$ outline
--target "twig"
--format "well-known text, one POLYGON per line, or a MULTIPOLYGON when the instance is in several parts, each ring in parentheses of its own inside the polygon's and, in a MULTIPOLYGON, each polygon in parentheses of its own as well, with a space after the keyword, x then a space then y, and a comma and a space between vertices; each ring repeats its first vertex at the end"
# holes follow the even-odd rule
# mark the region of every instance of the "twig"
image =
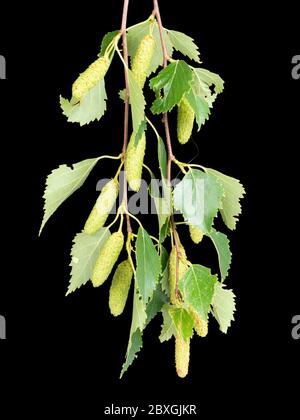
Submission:
MULTIPOLYGON (((163 53, 163 68, 167 67, 169 57, 165 40, 164 35, 164 31, 161 18, 158 2, 158 0, 153 0, 154 9, 153 12, 157 19, 159 30, 161 42, 163 53)), ((175 158, 173 154, 172 147, 170 132, 168 118, 168 114, 164 112, 163 117, 163 122, 164 122, 166 138, 168 151, 168 167, 167 171, 169 184, 171 181, 171 166, 172 162, 175 158)))
MULTIPOLYGON (((129 88, 128 65, 128 55, 127 36, 126 32, 127 20, 128 12, 129 0, 124 0, 122 19, 121 29, 123 49, 123 58, 125 63, 124 70, 125 84, 124 117, 124 129, 123 146, 122 150, 124 163, 126 159, 126 153, 128 141, 128 136, 129 114, 129 94, 130 96, 129 88)), ((124 172, 123 187, 123 198, 125 205, 126 210, 128 211, 127 183, 126 175, 124 172)), ((126 213, 127 233, 131 233, 132 231, 129 215, 126 213)))
MULTIPOLYGON (((163 55, 163 68, 167 67, 169 56, 164 36, 164 31, 158 3, 158 0, 153 0, 153 7, 154 5, 153 13, 156 17, 158 24, 163 55)), ((168 113, 163 113, 163 119, 165 130, 168 153, 167 177, 168 185, 171 185, 171 167, 172 163, 175 159, 172 149, 172 145, 169 126, 168 117, 168 113)), ((173 234, 174 241, 176 250, 176 278, 175 293, 180 299, 179 284, 179 259, 181 256, 180 246, 173 215, 171 215, 171 227, 173 234)))

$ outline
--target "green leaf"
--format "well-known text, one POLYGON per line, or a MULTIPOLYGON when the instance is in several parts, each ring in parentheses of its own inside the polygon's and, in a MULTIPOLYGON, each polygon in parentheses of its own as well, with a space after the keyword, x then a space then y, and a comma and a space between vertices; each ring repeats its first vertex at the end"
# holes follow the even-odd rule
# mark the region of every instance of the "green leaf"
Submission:
POLYGON ((145 116, 144 112, 145 108, 145 101, 142 90, 136 81, 134 77, 133 73, 130 69, 128 73, 129 78, 129 82, 130 100, 132 117, 133 129, 134 132, 137 133, 140 127, 141 123, 145 120, 145 116))
POLYGON ((169 311, 170 314, 176 327, 177 332, 182 336, 185 341, 186 341, 192 337, 193 333, 193 329, 194 323, 193 319, 189 313, 183 308, 175 308, 171 307, 169 311))
POLYGON ((143 300, 140 298, 136 282, 135 280, 135 285, 133 299, 133 309, 132 320, 129 339, 127 349, 125 362, 123 365, 120 377, 122 377, 128 368, 132 363, 136 357, 136 353, 141 349, 142 345, 142 332, 146 324, 147 317, 146 308, 143 300))
POLYGON ((132 57, 136 54, 138 48, 141 41, 146 35, 150 33, 150 29, 151 21, 147 20, 136 25, 131 28, 128 28, 127 33, 128 54, 132 57))
POLYGON ((162 226, 159 233, 159 239, 160 243, 163 243, 167 237, 169 232, 169 218, 167 218, 165 222, 162 226))
POLYGON ((163 179, 167 179, 167 154, 165 146, 163 141, 160 136, 158 139, 158 146, 157 150, 158 156, 159 166, 161 174, 161 178, 163 179))
POLYGON ((191 305, 198 313, 202 319, 207 320, 209 310, 212 300, 214 293, 214 288, 217 278, 215 275, 212 275, 210 269, 207 268, 201 265, 192 265, 183 277, 179 280, 179 288, 182 294, 185 305, 189 306, 191 305))
POLYGON ((154 200, 155 205, 158 218, 159 226, 159 239, 161 243, 163 242, 166 237, 168 232, 169 218, 171 214, 172 210, 172 205, 171 188, 167 184, 166 177, 167 179, 167 155, 164 143, 160 136, 158 139, 158 144, 157 149, 159 166, 161 175, 161 180, 159 181, 162 186, 162 197, 160 191, 160 186, 157 179, 152 178, 150 188, 150 193, 154 200))
POLYGON ((166 68, 160 71, 158 75, 150 80, 150 86, 155 92, 158 98, 153 103, 151 110, 154 114, 164 113, 170 111, 175 105, 179 103, 183 96, 190 88, 190 83, 193 78, 193 73, 191 69, 185 61, 179 60, 169 64, 166 68), (161 98, 161 90, 164 89, 164 96, 161 98))
POLYGON ((192 88, 189 92, 185 94, 186 97, 192 108, 195 113, 195 117, 198 125, 198 131, 199 131, 201 127, 205 122, 205 121, 209 119, 210 112, 209 105, 206 100, 202 97, 197 95, 194 89, 192 88))
MULTIPOLYGON (((140 43, 144 37, 152 32, 155 42, 155 47, 154 52, 149 68, 147 76, 156 71, 158 67, 163 65, 163 56, 158 26, 156 21, 150 22, 152 21, 148 20, 138 25, 128 29, 127 41, 128 45, 128 53, 131 58, 131 62, 137 51, 138 47, 140 43)), ((172 56, 173 48, 168 35, 167 31, 164 31, 164 34, 167 50, 170 57, 172 56)))
POLYGON ((193 80, 191 84, 193 90, 195 94, 196 95, 201 97, 206 101, 210 108, 213 106, 213 103, 215 99, 210 88, 199 76, 196 68, 193 68, 194 74, 193 80))
POLYGON ((215 285, 215 289, 212 303, 213 315, 216 319, 219 324, 220 329, 223 333, 227 333, 228 328, 230 327, 231 323, 234 319, 235 305, 235 297, 234 293, 230 290, 224 289, 224 285, 218 282, 215 285))
POLYGON ((162 311, 163 319, 163 323, 161 333, 159 337, 160 342, 168 341, 172 336, 176 336, 176 332, 177 332, 175 323, 174 323, 173 319, 170 314, 170 306, 166 304, 166 305, 163 306, 162 311))
POLYGON ((39 233, 39 235, 48 220, 61 204, 79 188, 81 187, 91 171, 99 160, 99 158, 92 158, 77 163, 70 167, 66 165, 61 165, 50 173, 47 178, 45 191, 43 197, 45 201, 44 206, 44 216, 39 233))
POLYGON ((136 244, 136 254, 137 266, 136 273, 138 288, 144 302, 146 303, 152 298, 154 290, 156 289, 156 286, 160 272, 160 259, 158 254, 155 248, 149 235, 144 229, 140 227, 138 233, 136 244))
POLYGON ((142 345, 142 331, 151 321, 155 317, 167 300, 166 295, 162 292, 160 284, 157 287, 153 294, 153 296, 151 300, 147 306, 145 312, 145 306, 143 302, 139 297, 138 291, 135 287, 134 297, 133 314, 131 329, 130 334, 125 363, 122 368, 121 378, 136 357, 137 352, 141 349, 142 345))
POLYGON ((223 91, 224 83, 222 79, 217 74, 209 72, 208 70, 200 68, 193 68, 194 76, 192 84, 192 88, 196 95, 200 96, 206 101, 210 108, 212 107, 217 95, 223 91), (214 92, 212 89, 213 84, 215 87, 214 92))
POLYGON ((219 263, 222 281, 224 281, 228 274, 229 269, 231 264, 231 259, 232 255, 230 249, 228 237, 223 233, 213 230, 212 231, 209 235, 208 235, 211 239, 216 249, 218 256, 219 263))
POLYGON ((163 292, 169 297, 170 296, 169 285, 169 260, 168 258, 168 262, 164 269, 162 270, 161 283, 163 292))
POLYGON ((122 377, 127 370, 128 368, 133 362, 137 356, 137 353, 141 350, 142 346, 142 334, 141 332, 138 328, 132 335, 130 342, 130 345, 129 345, 127 350, 126 359, 122 367, 122 372, 121 370, 120 378, 123 378, 122 377))
POLYGON ((125 102, 125 99, 126 89, 121 89, 123 90, 119 90, 118 94, 121 100, 125 102))
MULTIPOLYGON (((154 22, 153 27, 153 35, 155 42, 155 47, 154 52, 151 63, 149 67, 148 76, 157 70, 159 66, 163 66, 163 55, 160 36, 159 29, 157 22, 154 22)), ((169 57, 172 57, 173 52, 173 48, 172 44, 168 35, 168 33, 164 28, 164 38, 167 50, 169 57)))
POLYGON ((106 110, 106 100, 107 98, 104 79, 98 81, 96 85, 87 92, 81 100, 81 101, 75 104, 60 96, 60 104, 64 115, 68 118, 68 122, 76 122, 80 124, 80 126, 87 124, 95 120, 99 120, 104 114, 106 110))
POLYGON ((146 131, 147 127, 147 121, 145 120, 143 121, 142 121, 137 132, 135 136, 134 143, 135 147, 137 146, 139 142, 142 137, 143 133, 146 131))
POLYGON ((197 78, 201 80, 205 83, 210 87, 214 85, 214 88, 215 96, 220 93, 224 90, 224 82, 221 77, 217 74, 209 71, 203 68, 195 68, 194 70, 197 78))
POLYGON ((236 222, 238 221, 238 217, 241 213, 241 206, 239 200, 245 195, 245 190, 243 186, 240 181, 232 177, 223 174, 213 169, 207 168, 206 167, 205 171, 212 176, 222 185, 224 192, 224 196, 222 200, 222 206, 220 211, 224 222, 230 230, 234 230, 236 226, 236 222))
POLYGON ((165 248, 161 244, 161 253, 160 257, 161 267, 161 271, 163 274, 163 272, 167 266, 169 258, 169 254, 165 248))
POLYGON ((100 52, 99 57, 104 55, 105 52, 110 43, 113 41, 116 36, 120 34, 120 31, 118 30, 110 32, 109 32, 104 36, 102 40, 100 52))
POLYGON ((163 292, 160 284, 158 284, 156 289, 154 292, 153 296, 146 309, 147 317, 146 325, 148 325, 151 321, 161 310, 163 306, 167 301, 167 296, 163 292))
POLYGON ((174 190, 174 207, 182 213, 186 221, 187 221, 192 225, 201 229, 203 233, 210 233, 212 228, 214 218, 221 207, 223 193, 223 189, 214 176, 195 169, 190 169, 179 184, 178 183, 174 190))
POLYGON ((94 266, 99 255, 100 250, 107 240, 110 235, 108 228, 102 228, 94 234, 90 235, 84 233, 80 233, 75 236, 71 252, 71 268, 72 266, 70 283, 66 295, 67 295, 84 285, 90 279, 94 266))
POLYGON ((132 323, 131 330, 132 328, 132 333, 136 331, 137 327, 138 328, 142 331, 144 329, 147 317, 146 310, 146 306, 143 300, 140 296, 137 286, 137 285, 135 287, 133 305, 133 310, 132 323))
POLYGON ((167 155, 164 143, 162 139, 158 136, 158 147, 157 149, 159 166, 161 175, 161 180, 159 181, 162 186, 162 196, 161 196, 158 182, 155 178, 151 180, 150 191, 151 196, 153 197, 158 217, 159 227, 159 240, 161 244, 164 241, 168 233, 169 222, 169 218, 171 214, 172 210, 172 203, 171 188, 167 184, 166 177, 167 179, 167 155))
POLYGON ((154 201, 157 215, 159 224, 159 230, 161 238, 161 243, 163 239, 164 240, 167 234, 168 225, 168 221, 171 214, 172 209, 171 192, 171 188, 166 185, 165 181, 161 181, 163 185, 163 197, 160 196, 159 180, 152 178, 150 185, 150 194, 154 201))
POLYGON ((168 298, 169 294, 169 254, 164 247, 164 246, 161 245, 161 257, 160 255, 161 261, 161 274, 160 279, 161 289, 168 298))
POLYGON ((189 36, 181 32, 176 31, 172 30, 167 30, 168 35, 172 44, 174 48, 175 49, 198 63, 200 63, 199 53, 197 45, 195 44, 193 39, 189 36))

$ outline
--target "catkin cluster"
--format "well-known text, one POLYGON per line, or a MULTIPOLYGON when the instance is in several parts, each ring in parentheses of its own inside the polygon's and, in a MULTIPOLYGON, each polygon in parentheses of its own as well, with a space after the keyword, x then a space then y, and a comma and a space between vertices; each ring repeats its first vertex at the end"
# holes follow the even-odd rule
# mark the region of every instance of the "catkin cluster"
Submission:
POLYGON ((107 240, 101 249, 92 273, 91 280, 95 288, 102 285, 109 276, 115 264, 118 259, 124 244, 124 237, 123 232, 119 231, 112 234, 107 240))
POLYGON ((199 244, 202 241, 203 237, 203 232, 197 227, 190 225, 189 224, 189 228, 190 236, 192 240, 195 244, 199 244))
POLYGON ((103 188, 84 226, 84 232, 87 234, 92 234, 99 230, 102 226, 103 227, 114 205, 118 196, 119 190, 119 185, 117 180, 111 179, 103 188))
POLYGON ((194 328, 196 332, 200 337, 204 337, 207 335, 208 331, 208 322, 205 320, 203 320, 196 310, 194 308, 190 307, 189 312, 191 314, 194 321, 194 328))
POLYGON ((175 358, 176 370, 177 374, 180 378, 184 378, 188 373, 189 364, 190 352, 190 339, 184 340, 184 338, 178 333, 175 338, 175 358))
POLYGON ((132 70, 135 78, 141 88, 143 88, 148 75, 149 69, 152 59, 155 47, 155 41, 152 35, 148 34, 142 40, 139 45, 136 53, 133 59, 132 64, 132 70))
MULTIPOLYGON (((185 251, 181 243, 179 245, 180 256, 178 257, 177 254, 176 247, 173 246, 170 254, 169 263, 169 281, 170 303, 177 308, 186 309, 193 320, 193 328, 200 337, 205 337, 208 332, 208 322, 200 316, 198 312, 191 306, 187 308, 184 301, 176 295, 176 260, 178 259, 178 273, 179 281, 189 269, 189 265, 185 251)), ((182 335, 182 331, 177 330, 175 337, 175 356, 176 372, 179 377, 183 378, 187 375, 188 371, 190 352, 190 338, 185 340, 182 335)), ((196 227, 190 226, 190 230, 191 236, 195 243, 199 243, 203 235, 201 231, 196 227)))
POLYGON ((112 282, 110 289, 109 298, 109 306, 111 313, 115 316, 119 316, 123 311, 126 304, 127 298, 131 283, 133 272, 131 264, 128 259, 119 264, 114 274, 112 282))
POLYGON ((135 137, 133 133, 128 144, 126 155, 125 166, 126 177, 129 185, 132 190, 136 192, 140 191, 141 183, 142 171, 144 159, 146 144, 146 137, 144 132, 137 145, 135 145, 135 137))
POLYGON ((195 114, 191 106, 188 101, 185 97, 183 97, 178 106, 177 125, 177 133, 178 139, 181 144, 183 144, 187 143, 191 136, 193 128, 195 116, 195 114))
MULTIPOLYGON (((171 303, 175 305, 179 303, 176 294, 176 265, 177 255, 176 248, 177 247, 173 246, 170 254, 169 263, 169 281, 170 299, 171 303)), ((181 255, 178 262, 179 263, 178 268, 179 266, 178 274, 179 272, 178 279, 179 280, 180 280, 188 270, 188 263, 185 251, 181 243, 179 247, 181 255)))
POLYGON ((72 95, 75 100, 80 101, 87 92, 96 85, 99 81, 103 79, 110 65, 110 61, 108 57, 102 56, 95 61, 82 73, 80 75, 77 79, 73 84, 72 89, 72 95))

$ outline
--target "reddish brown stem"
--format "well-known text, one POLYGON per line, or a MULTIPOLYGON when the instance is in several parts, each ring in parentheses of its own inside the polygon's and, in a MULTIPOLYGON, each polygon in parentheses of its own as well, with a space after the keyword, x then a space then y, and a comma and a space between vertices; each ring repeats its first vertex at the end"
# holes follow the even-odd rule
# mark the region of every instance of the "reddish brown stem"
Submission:
MULTIPOLYGON (((169 56, 164 35, 164 31, 158 3, 158 0, 153 0, 153 4, 154 8, 153 13, 156 17, 159 29, 160 36, 162 49, 163 53, 163 68, 167 67, 168 63, 169 56)), ((175 158, 173 153, 168 118, 168 114, 164 112, 163 117, 168 153, 167 176, 167 180, 169 185, 171 185, 171 168, 172 162, 175 158)), ((179 285, 179 259, 181 255, 179 239, 177 233, 173 215, 171 215, 171 228, 173 233, 173 237, 176 250, 176 280, 175 293, 179 299, 180 298, 179 285)))
MULTIPOLYGON (((129 94, 130 96, 129 88, 128 65, 128 55, 127 36, 126 31, 128 11, 129 4, 129 0, 124 0, 121 29, 123 49, 123 57, 125 64, 124 68, 125 86, 124 114, 124 129, 123 146, 122 150, 124 163, 126 159, 126 153, 128 141, 129 112, 129 94)), ((123 198, 125 205, 126 209, 128 209, 127 184, 126 174, 124 172, 123 194, 123 198)), ((128 234, 132 232, 129 214, 126 214, 127 230, 128 234)))
MULTIPOLYGON (((156 17, 158 24, 161 42, 163 53, 163 68, 167 67, 169 57, 165 40, 164 36, 164 32, 161 17, 158 2, 158 0, 153 0, 154 9, 153 13, 156 17)), ((172 147, 170 132, 168 118, 168 113, 163 113, 163 119, 165 130, 166 139, 168 151, 168 160, 167 171, 168 183, 171 184, 171 165, 174 158, 172 147)))

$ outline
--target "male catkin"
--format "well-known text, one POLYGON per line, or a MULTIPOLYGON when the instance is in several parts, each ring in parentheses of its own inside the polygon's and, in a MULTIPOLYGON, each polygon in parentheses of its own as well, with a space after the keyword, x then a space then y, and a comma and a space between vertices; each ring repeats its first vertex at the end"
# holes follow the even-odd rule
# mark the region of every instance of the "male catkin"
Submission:
POLYGON ((125 164, 125 169, 127 180, 131 189, 136 192, 140 191, 141 183, 142 171, 144 158, 146 145, 146 137, 144 132, 138 143, 135 147, 135 136, 132 134, 127 148, 125 164))
MULTIPOLYGON (((173 246, 171 252, 169 262, 169 280, 170 296, 170 300, 172 304, 176 304, 179 303, 176 294, 176 261, 177 257, 176 248, 177 247, 173 246)), ((179 280, 182 278, 187 271, 188 270, 187 259, 185 251, 182 245, 180 245, 179 250, 180 248, 181 256, 179 259, 179 280)))
POLYGON ((112 315, 116 316, 121 315, 123 311, 126 304, 127 299, 133 274, 133 271, 129 260, 125 260, 119 264, 114 274, 109 294, 109 307, 112 315))
POLYGON ((196 332, 200 337, 204 337, 207 335, 208 331, 208 321, 202 319, 201 317, 195 309, 191 308, 190 309, 189 311, 194 321, 194 328, 196 332))
POLYGON ((135 78, 141 88, 144 86, 152 59, 155 47, 155 41, 152 35, 146 35, 142 40, 133 59, 132 64, 132 70, 135 78))
POLYGON ((110 61, 108 57, 102 56, 95 61, 82 73, 80 75, 73 84, 72 89, 72 95, 75 100, 80 101, 85 94, 92 88, 101 80, 103 79, 110 65, 110 61))
POLYGON ((203 232, 197 227, 190 225, 189 224, 189 228, 190 236, 192 240, 195 244, 199 244, 202 241, 203 237, 203 232))
POLYGON ((124 238, 123 233, 120 231, 112 234, 107 240, 104 245, 101 249, 97 260, 92 273, 91 280, 95 288, 102 285, 109 276, 118 258, 123 247, 124 242, 124 238))
POLYGON ((103 227, 113 207, 118 195, 119 189, 119 185, 117 180, 111 179, 103 188, 84 226, 84 233, 88 234, 92 234, 99 230, 102 226, 103 227))
POLYGON ((188 101, 185 97, 183 97, 178 106, 177 123, 177 133, 178 139, 181 144, 183 144, 187 143, 191 136, 192 131, 194 123, 195 115, 195 114, 191 106, 188 101))
POLYGON ((175 338, 175 357, 176 371, 178 376, 182 378, 184 378, 188 373, 189 362, 190 352, 190 339, 189 339, 185 341, 181 335, 177 334, 175 338))

